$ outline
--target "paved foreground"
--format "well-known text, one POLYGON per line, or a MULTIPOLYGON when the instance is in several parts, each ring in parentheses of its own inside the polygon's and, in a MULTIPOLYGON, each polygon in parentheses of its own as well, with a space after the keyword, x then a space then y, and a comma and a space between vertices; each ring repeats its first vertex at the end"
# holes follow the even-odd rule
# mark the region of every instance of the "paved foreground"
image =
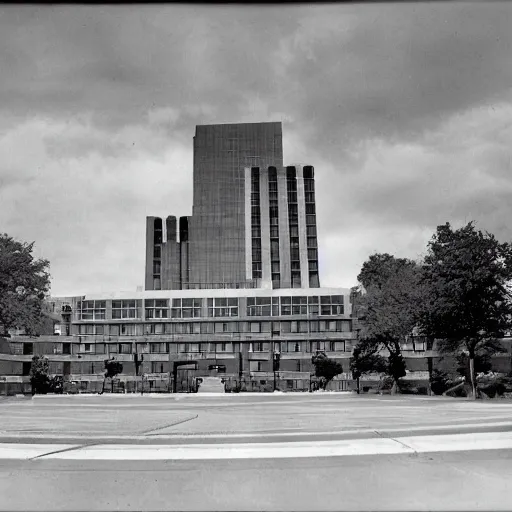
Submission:
POLYGON ((180 395, 155 397, 119 396, 87 396, 37 397, 33 400, 0 401, 0 510, 344 510, 512 510, 509 476, 512 472, 512 402, 476 402, 443 398, 363 396, 328 394, 225 395, 221 396, 180 395))

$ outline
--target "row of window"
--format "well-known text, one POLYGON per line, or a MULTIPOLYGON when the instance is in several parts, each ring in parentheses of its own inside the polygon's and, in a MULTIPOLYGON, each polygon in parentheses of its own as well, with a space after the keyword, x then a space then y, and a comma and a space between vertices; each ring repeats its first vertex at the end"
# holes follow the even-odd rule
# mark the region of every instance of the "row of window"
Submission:
POLYGON ((260 322, 203 322, 169 323, 125 324, 78 324, 78 335, 136 336, 159 334, 203 334, 226 333, 272 333, 276 335, 291 333, 336 332, 351 332, 351 320, 324 320, 302 321, 260 322))
MULTIPOLYGON (((251 316, 260 316, 319 315, 331 316, 344 314, 344 302, 342 294, 333 296, 261 297, 248 297, 246 315, 251 316)), ((189 299, 172 299, 170 309, 168 299, 146 299, 145 304, 145 319, 161 319, 198 318, 202 317, 202 299, 191 298, 189 299)), ((239 303, 238 298, 207 298, 207 317, 239 317, 239 303)), ((78 303, 78 319, 87 321, 106 320, 106 301, 83 301, 78 303)), ((112 301, 112 319, 139 319, 142 306, 142 300, 133 301, 112 301)), ((316 262, 310 262, 310 270, 316 270, 316 262)))
MULTIPOLYGON (((170 343, 166 342, 151 343, 89 343, 73 344, 73 352, 70 343, 62 343, 62 350, 53 353, 68 355, 75 354, 101 355, 106 354, 122 354, 129 355, 135 353, 166 354, 170 352, 170 343)), ((354 341, 334 340, 302 340, 300 341, 288 341, 274 342, 274 351, 284 353, 315 353, 316 351, 335 352, 351 351, 354 341)), ((177 349, 179 353, 238 353, 240 349, 240 343, 218 342, 204 342, 200 343, 177 343, 177 349)), ((249 352, 268 352, 271 347, 270 342, 250 342, 248 348, 249 352)), ((426 345, 424 341, 415 341, 411 345, 411 349, 417 352, 426 351, 426 345)), ((29 349, 19 349, 24 354, 33 354, 33 348, 31 342, 29 349)), ((103 362, 97 364, 103 365, 103 362)))
MULTIPOLYGON (((261 279, 262 275, 261 264, 262 259, 261 250, 261 222, 260 199, 259 168, 251 168, 251 230, 253 231, 252 244, 252 279, 261 279)), ((216 312, 212 312, 214 316, 216 312)))
MULTIPOLYGON (((117 354, 129 355, 134 353, 143 354, 168 354, 170 351, 170 343, 151 343, 147 344, 115 343, 100 343, 96 344, 90 343, 86 343, 79 346, 79 353, 92 355, 117 354)), ((274 351, 282 353, 316 353, 317 351, 334 352, 344 352, 351 349, 351 344, 348 344, 344 341, 334 341, 314 340, 312 341, 298 341, 278 342, 274 343, 274 351)), ((241 344, 229 342, 208 342, 206 343, 176 343, 177 353, 239 353, 241 344)), ((267 342, 250 342, 247 350, 251 353, 259 352, 268 353, 271 348, 271 344, 267 342)))

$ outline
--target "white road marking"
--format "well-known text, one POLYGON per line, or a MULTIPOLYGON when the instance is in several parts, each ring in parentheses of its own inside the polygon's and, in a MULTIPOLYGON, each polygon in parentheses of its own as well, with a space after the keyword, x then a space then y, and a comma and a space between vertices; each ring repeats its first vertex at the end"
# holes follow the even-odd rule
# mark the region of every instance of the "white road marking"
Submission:
POLYGON ((489 433, 463 433, 455 435, 423 436, 410 436, 397 438, 402 442, 416 451, 421 453, 438 451, 443 452, 475 450, 512 449, 512 432, 495 433, 491 432, 489 433))
POLYGON ((409 454, 416 453, 512 449, 512 432, 480 433, 399 437, 393 439, 384 437, 380 438, 349 440, 264 443, 197 444, 179 445, 96 445, 92 446, 49 444, 0 444, 0 459, 30 459, 34 457, 45 459, 76 460, 196 460, 241 459, 320 457, 329 457, 358 455, 409 454))
POLYGON ((177 445, 173 446, 157 445, 150 446, 132 445, 103 445, 87 447, 70 452, 57 453, 48 455, 43 459, 88 460, 202 460, 275 458, 324 457, 355 455, 394 454, 403 454, 412 453, 412 450, 390 439, 375 438, 355 441, 334 441, 279 443, 241 444, 177 445))
POLYGON ((40 456, 56 450, 64 450, 72 448, 80 445, 66 444, 60 444, 56 445, 52 444, 25 444, 15 443, 11 444, 5 443, 0 443, 0 459, 21 459, 25 460, 40 456))

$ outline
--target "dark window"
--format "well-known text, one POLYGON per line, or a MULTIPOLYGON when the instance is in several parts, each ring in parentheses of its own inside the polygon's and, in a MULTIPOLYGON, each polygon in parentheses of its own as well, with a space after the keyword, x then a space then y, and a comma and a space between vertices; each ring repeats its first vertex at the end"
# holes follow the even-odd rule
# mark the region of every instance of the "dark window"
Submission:
POLYGON ((31 366, 31 362, 23 362, 22 372, 23 376, 28 376, 30 373, 31 366))
POLYGON ((314 180, 306 179, 304 181, 304 188, 306 193, 310 192, 314 193, 315 188, 314 185, 314 180))
POLYGON ((23 346, 23 355, 33 355, 33 343, 24 343, 23 346))
POLYGON ((286 169, 286 175, 288 180, 295 180, 296 176, 296 168, 293 166, 288 166, 286 169))
POLYGON ((314 177, 314 168, 311 166, 305 166, 303 169, 303 176, 305 180, 308 179, 313 179, 314 177))
POLYGON ((63 343, 62 348, 62 353, 65 355, 70 355, 71 353, 71 344, 69 343, 63 343))
POLYGON ((289 206, 295 206, 294 202, 295 203, 297 203, 297 192, 295 191, 288 191, 287 197, 288 201, 288 203, 293 203, 289 206))

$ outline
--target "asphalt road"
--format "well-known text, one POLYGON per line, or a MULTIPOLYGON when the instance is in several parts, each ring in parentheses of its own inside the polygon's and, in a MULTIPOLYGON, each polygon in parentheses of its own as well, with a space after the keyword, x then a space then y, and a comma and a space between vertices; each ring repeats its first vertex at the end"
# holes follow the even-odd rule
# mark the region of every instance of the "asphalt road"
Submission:
POLYGON ((0 461, 0 510, 6 510, 92 511, 115 510, 240 510, 508 510, 512 509, 510 482, 512 452, 495 450, 434 454, 423 456, 368 456, 329 458, 201 461, 85 461, 0 461))
POLYGON ((0 402, 0 439, 51 439, 140 438, 197 439, 233 436, 255 440, 261 437, 285 437, 304 438, 326 436, 347 435, 354 432, 429 431, 442 428, 453 429, 508 429, 512 421, 512 401, 472 401, 439 397, 387 396, 360 396, 349 394, 297 394, 208 396, 204 395, 108 396, 87 396, 37 397, 31 400, 13 400, 0 402))
POLYGON ((101 396, 38 397, 34 400, 0 401, 0 510, 392 510, 512 510, 509 476, 512 472, 512 401, 472 401, 441 398, 360 396, 339 394, 184 396, 157 397, 101 396), (11 453, 12 459, 2 458, 2 453, 11 453))

